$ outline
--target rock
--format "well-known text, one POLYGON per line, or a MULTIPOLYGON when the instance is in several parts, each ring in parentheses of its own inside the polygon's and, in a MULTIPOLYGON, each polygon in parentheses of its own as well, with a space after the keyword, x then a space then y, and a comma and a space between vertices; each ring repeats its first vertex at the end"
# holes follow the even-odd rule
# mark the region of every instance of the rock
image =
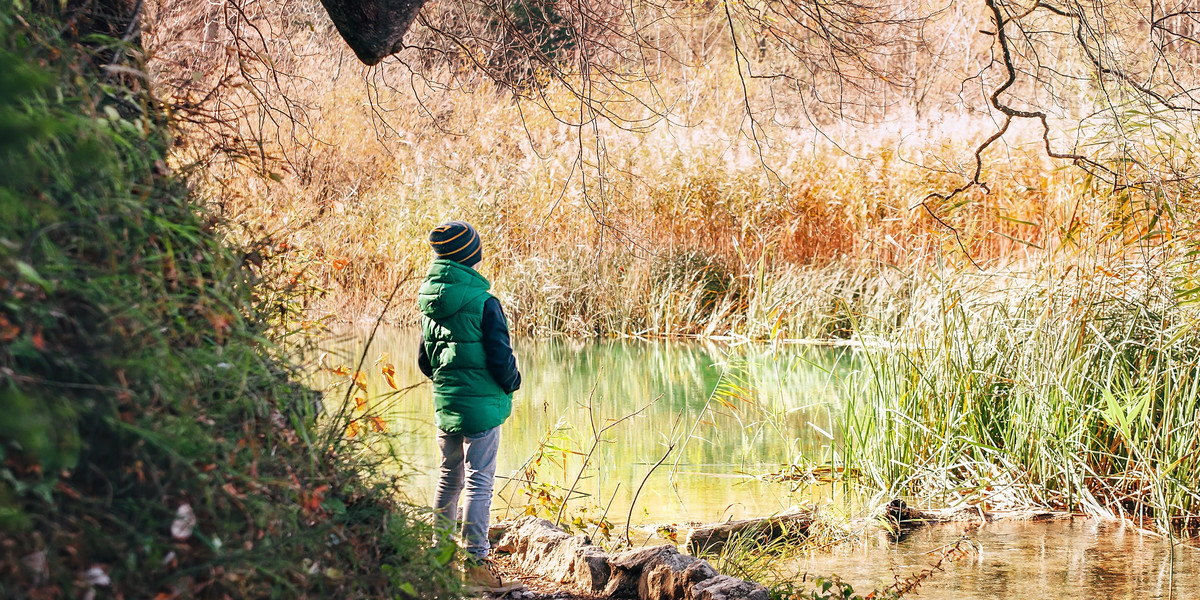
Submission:
POLYGON ((681 553, 673 546, 656 546, 617 554, 610 558, 611 575, 604 594, 613 596, 637 592, 637 597, 642 600, 684 600, 689 598, 692 587, 698 583, 718 575, 715 569, 706 561, 681 553))
POLYGON ((769 594, 766 588, 756 583, 746 581, 725 575, 720 575, 698 583, 691 589, 691 599, 696 600, 769 600, 769 594))
POLYGON ((572 576, 576 583, 586 589, 597 591, 606 587, 611 573, 611 569, 607 555, 601 549, 592 546, 582 548, 576 554, 571 570, 572 576))
POLYGON ((585 536, 572 536, 555 527, 551 522, 533 517, 525 517, 513 523, 500 541, 497 550, 511 552, 520 566, 526 571, 557 582, 574 584, 593 591, 603 589, 608 582, 610 570, 606 554, 591 544, 590 539, 585 536))
POLYGON ((682 553, 674 546, 655 546, 609 555, 593 545, 587 536, 570 536, 547 520, 524 516, 510 524, 496 549, 511 552, 515 563, 524 571, 553 581, 573 585, 607 597, 626 597, 635 596, 641 600, 768 600, 767 591, 762 586, 719 574, 707 561, 682 553))
MULTIPOLYGON (((493 524, 489 527, 488 534, 488 538, 490 543, 494 548, 497 547, 501 540, 507 532, 512 523, 511 521, 505 521, 493 524)), ((509 550, 501 550, 506 552, 509 550)))
POLYGON ((677 564, 661 563, 644 572, 639 581, 639 598, 646 600, 681 600, 693 597, 691 592, 697 583, 719 576, 716 571, 706 560, 694 559, 681 570, 677 564))
POLYGON ((548 577, 557 581, 570 582, 589 590, 596 591, 604 588, 608 582, 611 570, 607 554, 600 549, 592 545, 590 539, 583 535, 571 537, 560 543, 542 568, 548 572, 548 577))
POLYGON ((604 590, 606 596, 631 595, 636 592, 640 594, 640 582, 643 572, 651 570, 670 556, 682 556, 677 549, 672 546, 654 546, 620 553, 608 558, 611 571, 609 580, 604 590))

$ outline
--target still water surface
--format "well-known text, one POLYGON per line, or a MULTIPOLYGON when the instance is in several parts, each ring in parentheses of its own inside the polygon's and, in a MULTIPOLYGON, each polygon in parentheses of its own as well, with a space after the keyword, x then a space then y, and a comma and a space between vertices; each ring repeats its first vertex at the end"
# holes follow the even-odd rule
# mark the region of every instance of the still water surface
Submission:
MULTIPOLYGON (((495 517, 513 516, 528 501, 521 493, 521 468, 542 455, 536 478, 562 492, 573 484, 593 440, 592 423, 599 428, 642 409, 641 413, 608 429, 577 486, 570 510, 598 516, 607 508, 609 521, 623 523, 637 489, 651 473, 634 505, 633 524, 704 522, 771 514, 794 505, 822 504, 850 512, 848 502, 825 487, 795 489, 761 479, 801 456, 817 462, 829 462, 842 403, 840 389, 855 367, 850 350, 812 347, 739 347, 674 342, 517 340, 515 344, 523 377, 522 389, 515 394, 513 415, 503 427, 495 517), (672 439, 676 441, 675 451, 654 471, 672 439), (727 386, 724 394, 712 395, 723 372, 727 386)), ((863 590, 893 582, 892 567, 903 575, 918 571, 932 560, 926 553, 968 533, 983 547, 978 557, 955 562, 921 589, 919 597, 944 599, 1077 597, 1084 598, 1200 598, 1200 551, 1179 547, 1172 564, 1166 543, 1115 524, 1086 519, 1068 523, 1008 523, 965 529, 960 524, 921 529, 897 543, 881 539, 812 556, 796 565, 797 570, 840 575, 863 590)), ((431 503, 436 479, 437 452, 430 387, 415 365, 419 332, 383 327, 365 354, 370 414, 382 415, 394 435, 413 501, 431 503), (391 394, 380 367, 394 364, 396 387, 418 386, 403 395, 391 394)), ((346 329, 328 343, 325 365, 353 368, 364 347, 367 331, 346 329)), ((336 379, 326 373, 316 376, 320 386, 336 379)), ((341 400, 341 394, 330 394, 331 403, 341 400)))
MULTIPOLYGON (((496 511, 503 517, 509 500, 524 506, 525 499, 516 495, 520 469, 543 451, 537 481, 570 489, 593 442, 593 421, 598 429, 641 410, 639 414, 612 426, 604 435, 578 485, 571 508, 601 510, 609 506, 609 521, 624 521, 637 488, 650 475, 636 501, 634 523, 703 521, 766 515, 829 493, 825 490, 793 490, 763 481, 757 476, 778 471, 800 454, 814 458, 827 456, 839 403, 839 382, 850 362, 845 351, 813 348, 791 348, 770 354, 765 348, 732 349, 713 345, 616 341, 583 343, 553 340, 516 340, 515 345, 524 382, 514 397, 513 414, 503 427, 498 472, 501 479, 496 511), (724 369, 730 388, 714 397, 712 393, 724 369), (674 439, 676 449, 651 473, 674 439)), ((390 391, 380 372, 382 364, 394 364, 396 387, 422 384, 405 395, 372 400, 372 412, 382 413, 392 432, 399 432, 399 454, 409 463, 413 500, 431 502, 438 458, 430 387, 415 365, 419 332, 384 328, 367 350, 368 395, 376 399, 390 391)), ((332 368, 343 364, 352 371, 365 343, 365 332, 355 331, 337 335, 324 362, 332 368)), ((342 395, 330 394, 331 402, 341 401, 342 395)))
POLYGON ((903 576, 922 571, 937 560, 931 553, 966 534, 979 546, 978 554, 943 565, 945 570, 921 585, 916 597, 944 600, 988 600, 992 599, 1039 600, 1050 598, 1072 598, 1078 600, 1120 599, 1124 598, 1200 600, 1200 550, 1177 546, 1172 560, 1170 546, 1157 537, 1145 535, 1122 524, 1091 519, 1079 519, 1068 522, 1000 522, 983 525, 949 524, 921 528, 895 543, 883 537, 858 545, 839 547, 827 553, 816 554, 796 564, 798 571, 820 574, 836 573, 861 592, 893 584, 892 569, 903 576))

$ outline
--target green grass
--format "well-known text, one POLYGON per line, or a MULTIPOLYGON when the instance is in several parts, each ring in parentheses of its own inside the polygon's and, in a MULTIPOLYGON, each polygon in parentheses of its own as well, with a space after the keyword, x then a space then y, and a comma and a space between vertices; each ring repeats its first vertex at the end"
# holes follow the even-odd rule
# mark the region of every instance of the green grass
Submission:
POLYGON ((222 243, 217 220, 196 208, 184 175, 168 173, 165 161, 173 130, 137 73, 136 48, 125 46, 79 5, 0 3, 0 415, 0 597, 80 597, 91 589, 115 597, 432 597, 453 595, 457 585, 446 566, 454 549, 438 551, 421 512, 398 500, 395 481, 364 471, 352 448, 322 432, 315 413, 316 393, 302 387, 265 320, 289 300, 285 286, 261 278, 243 252, 222 243), (104 70, 114 56, 123 57, 123 71, 104 70))
POLYGON ((1200 339, 1196 308, 1179 302, 1161 286, 1134 283, 1133 269, 1123 275, 1063 281, 1039 280, 1005 296, 972 294, 952 281, 934 296, 937 307, 926 327, 909 327, 893 338, 896 346, 864 350, 862 367, 848 382, 850 403, 840 426, 840 460, 861 476, 855 483, 894 496, 907 495, 945 504, 977 504, 989 509, 1037 505, 1128 518, 1151 530, 1195 533, 1200 525, 1200 339))

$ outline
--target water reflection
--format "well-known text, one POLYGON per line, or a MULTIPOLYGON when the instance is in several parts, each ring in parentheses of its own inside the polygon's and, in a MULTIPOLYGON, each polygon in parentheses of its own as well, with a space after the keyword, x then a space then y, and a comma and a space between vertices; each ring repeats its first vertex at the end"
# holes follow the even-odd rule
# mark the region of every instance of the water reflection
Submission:
MULTIPOLYGON (((510 477, 536 453, 540 442, 549 439, 552 447, 585 453, 591 444, 593 423, 598 428, 646 406, 643 413, 608 430, 577 490, 579 508, 609 506, 611 521, 623 521, 638 486, 672 441, 693 433, 651 476, 637 500, 634 523, 704 521, 768 514, 795 504, 827 499, 828 490, 794 490, 760 481, 756 475, 776 471, 800 455, 819 461, 830 457, 832 425, 840 405, 837 386, 849 360, 840 350, 793 347, 780 351, 682 343, 617 341, 595 343, 519 340, 515 343, 525 383, 514 399, 514 413, 504 428, 498 473, 510 477), (724 370, 731 388, 715 399, 711 394, 724 370)), ((429 385, 421 385, 382 411, 392 431, 402 431, 399 453, 411 466, 413 500, 431 501, 437 453, 429 385)), ((419 332, 383 328, 367 352, 367 366, 383 355, 395 368, 395 383, 401 388, 426 381, 414 365, 419 332)), ((570 488, 583 459, 574 453, 551 450, 539 468, 539 481, 570 488)), ((326 364, 353 367, 367 332, 355 330, 336 336, 326 364)), ((389 391, 376 365, 366 369, 371 397, 389 391)), ((510 483, 500 496, 496 510, 502 515, 517 486, 510 483)))
POLYGON ((980 555, 944 565, 946 569, 921 586, 918 597, 940 600, 1079 598, 1200 598, 1200 551, 1177 545, 1173 562, 1169 544, 1117 523, 1085 519, 1066 522, 1011 522, 982 525, 950 524, 921 528, 896 544, 880 538, 859 546, 846 546, 802 560, 795 566, 798 570, 821 574, 835 573, 854 585, 857 592, 892 584, 892 569, 903 576, 918 572, 937 559, 927 553, 955 541, 961 535, 970 535, 981 547, 980 555))

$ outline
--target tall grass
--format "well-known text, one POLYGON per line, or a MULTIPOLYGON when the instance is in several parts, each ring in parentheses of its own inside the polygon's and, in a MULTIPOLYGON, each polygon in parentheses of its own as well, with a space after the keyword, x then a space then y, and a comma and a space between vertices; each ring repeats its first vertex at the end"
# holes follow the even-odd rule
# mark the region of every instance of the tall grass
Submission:
POLYGON ((1011 292, 1009 301, 965 292, 960 284, 947 283, 936 296, 936 320, 927 327, 907 329, 893 348, 864 350, 862 369, 849 381, 849 404, 841 424, 842 460, 862 475, 869 488, 956 505, 972 504, 987 508, 1010 508, 1033 504, 1128 518, 1154 530, 1195 532, 1200 524, 1200 387, 1200 334, 1197 308, 1179 304, 1167 290, 1135 282, 1137 268, 1110 277, 1068 276, 1065 280, 1043 277, 1011 292))
MULTIPOLYGON (((756 322, 811 309, 810 285, 846 276, 848 288, 895 265, 909 272, 940 258, 969 267, 964 251, 985 267, 1035 260, 1065 235, 1084 239, 1109 223, 1104 189, 1043 155, 1036 131, 1012 131, 1012 145, 986 155, 991 194, 974 191, 951 202, 917 206, 931 192, 956 188, 973 165, 972 148, 995 128, 989 119, 964 110, 947 73, 975 73, 970 39, 946 38, 963 63, 944 71, 937 60, 921 67, 943 84, 924 99, 889 99, 888 117, 874 121, 797 126, 807 106, 754 85, 748 101, 776 117, 762 122, 768 142, 757 145, 746 133, 741 84, 720 29, 722 16, 697 14, 689 38, 671 38, 686 61, 665 66, 647 86, 671 102, 663 115, 626 128, 610 121, 583 128, 560 119, 578 104, 569 81, 546 81, 532 98, 515 97, 499 85, 453 64, 388 63, 365 74, 345 66, 350 58, 314 2, 247 6, 265 41, 248 32, 251 48, 235 57, 211 53, 213 47, 241 47, 220 19, 190 4, 154 8, 148 41, 159 78, 198 98, 194 74, 238 72, 242 77, 216 95, 226 125, 215 143, 204 126, 185 127, 174 162, 201 165, 211 176, 201 190, 215 209, 236 225, 229 234, 284 249, 299 278, 328 291, 311 308, 349 321, 377 311, 396 282, 423 272, 430 254, 424 238, 437 223, 457 217, 477 224, 485 241, 485 271, 496 283, 519 331, 538 334, 764 335, 756 322), (212 155, 231 140, 257 140, 268 160, 252 161, 242 152, 212 155), (734 294, 714 294, 714 282, 734 294)), ((415 320, 411 295, 400 298, 388 319, 403 323, 415 320)), ((819 327, 780 322, 783 336, 816 335, 819 327)), ((617 98, 610 104, 619 112, 637 104, 617 98)), ((937 24, 952 34, 961 28, 948 21, 937 24)))

